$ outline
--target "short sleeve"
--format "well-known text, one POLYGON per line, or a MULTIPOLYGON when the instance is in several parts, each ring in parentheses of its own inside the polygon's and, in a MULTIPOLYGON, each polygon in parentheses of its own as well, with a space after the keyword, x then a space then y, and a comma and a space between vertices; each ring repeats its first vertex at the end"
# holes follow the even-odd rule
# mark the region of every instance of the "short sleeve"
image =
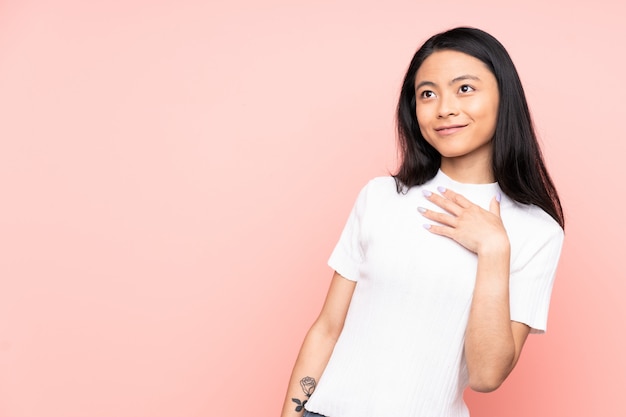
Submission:
POLYGON ((363 219, 365 214, 368 184, 360 192, 350 214, 338 241, 328 261, 328 265, 345 278, 354 281, 358 281, 360 266, 363 261, 364 256, 363 245, 363 219))
POLYGON ((554 280, 562 247, 564 235, 563 230, 557 225, 549 228, 549 233, 541 233, 541 236, 534 236, 531 244, 525 246, 519 264, 512 269, 510 280, 510 300, 511 320, 526 324, 531 327, 531 333, 542 333, 546 332, 549 306, 554 280))

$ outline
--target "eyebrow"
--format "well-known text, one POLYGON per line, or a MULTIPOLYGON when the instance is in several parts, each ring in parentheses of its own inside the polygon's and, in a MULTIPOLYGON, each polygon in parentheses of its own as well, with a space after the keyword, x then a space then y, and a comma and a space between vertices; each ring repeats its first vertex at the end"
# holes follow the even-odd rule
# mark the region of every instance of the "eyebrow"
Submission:
MULTIPOLYGON (((452 85, 460 81, 469 80, 470 80, 480 81, 480 78, 476 76, 468 74, 466 74, 454 78, 454 79, 449 82, 449 85, 452 85)), ((424 86, 432 86, 436 88, 437 84, 431 81, 423 81, 416 85, 415 90, 416 90, 424 86)))

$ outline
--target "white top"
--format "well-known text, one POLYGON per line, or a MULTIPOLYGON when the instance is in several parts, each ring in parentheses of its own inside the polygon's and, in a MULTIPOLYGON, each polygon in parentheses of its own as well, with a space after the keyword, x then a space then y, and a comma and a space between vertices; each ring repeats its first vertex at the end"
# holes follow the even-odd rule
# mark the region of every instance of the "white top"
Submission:
MULTIPOLYGON (((464 184, 456 182, 439 171, 435 178, 423 185, 413 187, 405 194, 398 194, 393 177, 374 178, 361 191, 337 245, 329 260, 329 265, 344 277, 357 283, 343 329, 327 366, 305 408, 328 417, 466 417, 470 414, 461 397, 469 379, 463 349, 465 333, 475 280, 477 256, 449 238, 433 234, 422 227, 428 221, 417 210, 418 206, 443 211, 423 197, 422 189, 434 191, 441 185, 463 195, 471 201, 487 209, 491 200, 500 190, 498 184, 464 184)), ((545 332, 552 286, 563 240, 563 231, 556 221, 538 207, 519 204, 502 195, 501 216, 511 244, 510 293, 511 319, 529 325, 534 333, 545 332)))

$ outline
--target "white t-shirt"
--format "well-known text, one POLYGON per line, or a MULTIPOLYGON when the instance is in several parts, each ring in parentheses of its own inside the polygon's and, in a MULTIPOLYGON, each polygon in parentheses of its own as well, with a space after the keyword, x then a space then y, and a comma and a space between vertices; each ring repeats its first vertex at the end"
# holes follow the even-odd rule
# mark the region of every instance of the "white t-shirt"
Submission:
MULTIPOLYGON (((305 408, 329 417, 466 417, 470 414, 461 396, 469 380, 463 350, 465 333, 475 280, 477 256, 449 238, 433 234, 422 226, 429 221, 416 210, 418 206, 443 211, 423 197, 423 188, 436 193, 436 186, 443 186, 463 195, 487 210, 492 198, 501 190, 497 184, 465 184, 456 182, 439 171, 435 178, 421 186, 412 187, 405 195, 397 193, 394 179, 390 177, 375 178, 366 185, 360 193, 338 243, 329 260, 329 265, 344 277, 357 282, 343 329, 327 366, 305 408)), ((510 293, 511 319, 529 325, 533 333, 545 332, 551 291, 563 240, 563 230, 554 219, 537 206, 521 205, 502 195, 501 216, 511 244, 510 293)))

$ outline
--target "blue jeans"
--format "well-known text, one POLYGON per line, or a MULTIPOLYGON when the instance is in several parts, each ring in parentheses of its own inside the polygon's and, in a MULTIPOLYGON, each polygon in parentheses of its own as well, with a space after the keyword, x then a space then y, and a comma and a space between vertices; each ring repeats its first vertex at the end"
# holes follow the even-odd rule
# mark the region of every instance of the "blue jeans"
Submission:
POLYGON ((314 413, 307 410, 305 410, 303 416, 304 417, 326 417, 320 414, 314 413))

